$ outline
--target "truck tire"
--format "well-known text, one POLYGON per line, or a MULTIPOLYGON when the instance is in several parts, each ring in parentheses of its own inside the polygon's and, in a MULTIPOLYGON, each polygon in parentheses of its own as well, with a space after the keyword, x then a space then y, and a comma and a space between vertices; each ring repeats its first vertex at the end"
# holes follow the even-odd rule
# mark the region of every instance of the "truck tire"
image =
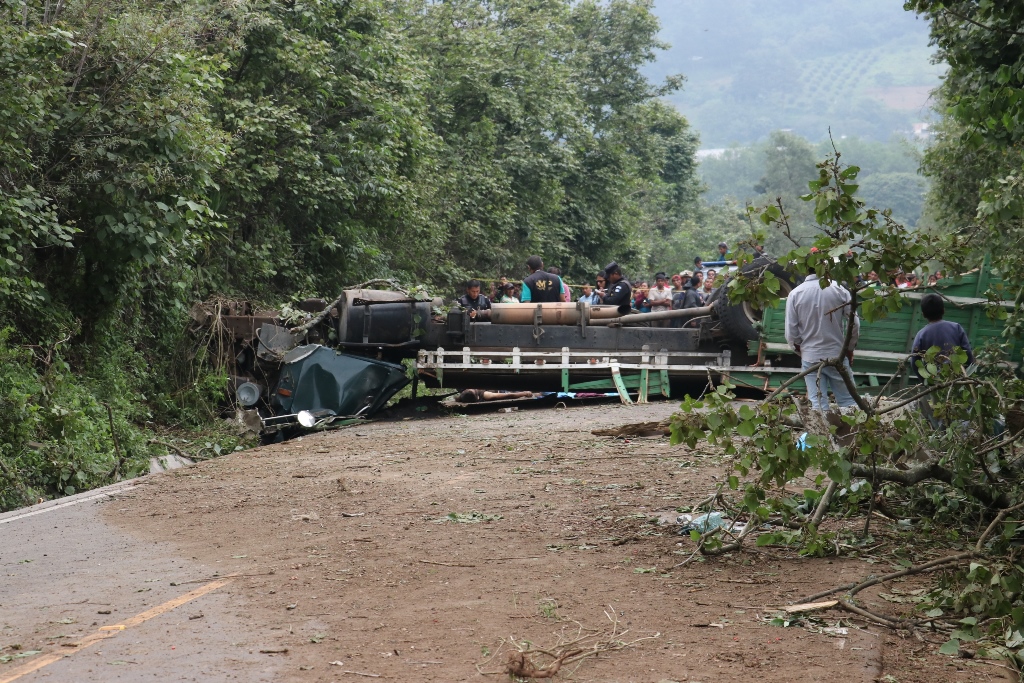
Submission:
MULTIPOLYGON (((757 340, 759 336, 758 325, 761 319, 761 310, 747 302, 729 303, 727 285, 732 278, 730 276, 712 299, 721 299, 716 307, 719 319, 727 333, 732 337, 742 342, 757 340)), ((771 258, 759 257, 739 270, 744 274, 765 269, 777 277, 781 284, 780 295, 785 296, 796 286, 795 277, 771 258)))

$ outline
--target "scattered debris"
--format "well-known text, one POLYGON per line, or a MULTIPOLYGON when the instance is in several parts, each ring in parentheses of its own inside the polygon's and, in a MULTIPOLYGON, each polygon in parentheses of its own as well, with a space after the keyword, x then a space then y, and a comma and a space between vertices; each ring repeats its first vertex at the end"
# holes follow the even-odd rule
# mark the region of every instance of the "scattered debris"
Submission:
POLYGON ((451 512, 446 516, 434 521, 437 523, 442 523, 451 522, 473 524, 483 522, 488 523, 492 521, 496 521, 502 519, 502 515, 498 514, 485 514, 474 511, 469 513, 461 513, 451 512))
POLYGON ((289 648, 286 647, 282 648, 273 648, 261 649, 258 651, 262 654, 285 654, 289 652, 289 648))
MULTIPOLYGON (((711 512, 704 514, 696 515, 686 514, 682 514, 677 517, 676 523, 682 526, 679 531, 679 535, 685 535, 692 531, 696 531, 702 533, 719 528, 729 528, 733 523, 731 519, 724 517, 720 512, 711 512)), ((739 532, 745 527, 745 524, 736 524, 731 527, 739 532)))
POLYGON ((8 655, 0 655, 0 663, 6 663, 16 659, 20 659, 30 657, 41 653, 41 650, 30 650, 8 655))
POLYGON ((817 611, 831 608, 837 606, 840 602, 837 600, 830 600, 826 601, 785 606, 784 611, 789 614, 804 612, 817 611))
POLYGON ((604 631, 584 628, 579 622, 575 622, 576 630, 562 630, 555 645, 545 648, 537 647, 529 640, 505 639, 488 661, 493 661, 507 645, 514 648, 507 653, 505 666, 500 670, 484 670, 477 664, 477 671, 484 675, 506 675, 514 677, 531 679, 551 678, 558 674, 562 667, 588 657, 629 648, 643 641, 660 638, 660 632, 626 642, 622 638, 629 630, 619 630, 618 613, 610 605, 604 613, 611 622, 610 631, 604 631))
MULTIPOLYGON (((361 672, 350 670, 341 670, 340 673, 349 674, 366 677, 370 677, 377 678, 382 677, 378 674, 371 673, 361 672)), ((331 662, 331 664, 336 665, 343 665, 343 662, 331 662)))
POLYGON ((668 420, 657 422, 644 422, 624 425, 616 428, 600 429, 594 429, 591 433, 597 436, 620 438, 629 437, 638 437, 671 436, 671 426, 668 420))
POLYGON ((449 567, 472 568, 477 566, 474 564, 466 564, 450 563, 440 562, 425 560, 419 560, 419 562, 425 564, 443 566, 449 567))

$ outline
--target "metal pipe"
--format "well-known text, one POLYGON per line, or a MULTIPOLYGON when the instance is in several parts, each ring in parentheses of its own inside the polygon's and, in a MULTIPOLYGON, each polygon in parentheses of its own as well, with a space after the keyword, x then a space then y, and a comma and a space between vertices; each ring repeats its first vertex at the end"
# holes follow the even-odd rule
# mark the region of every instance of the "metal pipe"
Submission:
POLYGON ((541 325, 579 325, 581 314, 586 317, 587 324, 594 324, 593 321, 603 318, 615 318, 618 314, 616 306, 594 305, 564 302, 533 303, 527 302, 511 304, 493 304, 490 310, 490 322, 494 324, 533 325, 537 307, 541 306, 541 325))
POLYGON ((419 340, 412 340, 399 343, 376 343, 370 342, 364 343, 358 342, 339 342, 337 347, 358 348, 406 348, 414 346, 419 346, 422 342, 419 340))
POLYGON ((661 320, 680 319, 711 314, 716 302, 706 306, 694 308, 625 315, 616 318, 597 320, 591 320, 590 324, 594 326, 599 325, 611 325, 628 326, 661 320))

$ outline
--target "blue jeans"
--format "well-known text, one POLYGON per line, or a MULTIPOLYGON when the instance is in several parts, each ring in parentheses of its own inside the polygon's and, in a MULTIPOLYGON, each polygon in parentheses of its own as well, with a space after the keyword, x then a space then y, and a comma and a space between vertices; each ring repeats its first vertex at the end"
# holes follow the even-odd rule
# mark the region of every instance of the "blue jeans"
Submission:
MULTIPOLYGON (((840 408, 855 407, 856 403, 846 386, 837 368, 830 366, 823 366, 819 371, 815 371, 805 376, 804 380, 808 390, 808 395, 812 408, 821 412, 827 412, 829 408, 828 393, 830 389, 834 396, 837 404, 840 408), (820 371, 820 384, 818 380, 820 371)), ((802 369, 805 370, 815 365, 818 361, 812 361, 802 360, 802 369)), ((844 360, 843 367, 845 372, 850 372, 850 366, 848 361, 844 360)))

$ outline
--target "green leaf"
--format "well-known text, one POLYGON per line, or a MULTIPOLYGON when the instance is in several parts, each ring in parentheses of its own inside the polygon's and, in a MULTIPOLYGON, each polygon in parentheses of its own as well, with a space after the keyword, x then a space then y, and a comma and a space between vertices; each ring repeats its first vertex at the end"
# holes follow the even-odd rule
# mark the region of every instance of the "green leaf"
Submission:
POLYGON ((958 655, 961 642, 955 639, 950 639, 939 648, 939 653, 941 654, 954 656, 958 655))

